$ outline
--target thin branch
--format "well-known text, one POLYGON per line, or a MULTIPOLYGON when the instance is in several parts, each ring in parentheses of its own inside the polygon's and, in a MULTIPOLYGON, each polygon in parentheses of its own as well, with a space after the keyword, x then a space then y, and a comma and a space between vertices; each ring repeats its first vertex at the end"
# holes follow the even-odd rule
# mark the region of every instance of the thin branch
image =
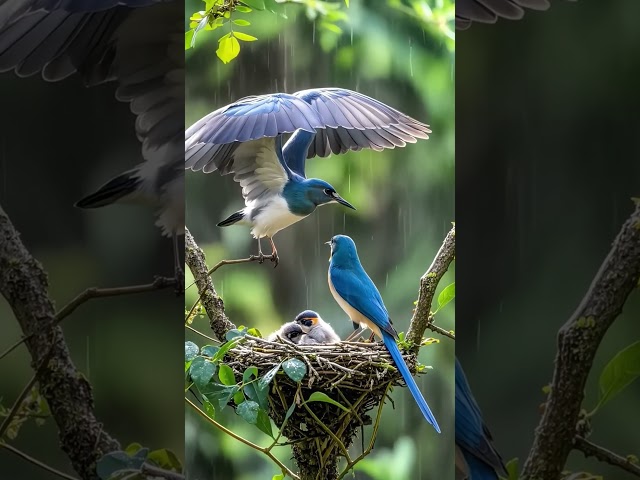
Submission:
POLYGON ((140 469, 140 473, 149 475, 155 478, 163 478, 167 480, 185 480, 185 476, 179 473, 170 471, 150 464, 145 462, 140 469))
POLYGON ((4 211, 0 207, 0 292, 7 300, 25 336, 29 338, 26 342, 36 374, 40 392, 46 401, 58 427, 61 448, 68 456, 75 471, 84 479, 96 479, 95 462, 106 453, 119 449, 119 443, 105 432, 95 415, 91 386, 85 377, 78 371, 73 363, 61 329, 56 323, 56 316, 52 301, 48 295, 47 275, 38 261, 34 259, 21 242, 19 235, 4 211))
POLYGON ((77 478, 60 471, 30 456, 16 448, 0 440, 0 448, 3 448, 17 455, 27 461, 38 467, 51 473, 59 477, 69 480, 78 480, 77 478))
POLYGON ((640 466, 631 462, 627 459, 593 443, 580 436, 576 436, 574 447, 577 450, 582 452, 586 457, 593 456, 603 462, 619 467, 636 476, 640 477, 640 466))
POLYGON ((242 437, 236 434, 211 418, 189 399, 185 397, 185 401, 201 416, 206 420, 228 435, 246 445, 264 454, 277 464, 283 473, 295 480, 300 480, 298 476, 294 473, 276 457, 275 457, 271 451, 272 446, 266 447, 261 447, 242 437))
POLYGON ((431 265, 420 280, 419 294, 417 304, 407 332, 406 338, 408 342, 415 345, 419 345, 426 329, 445 335, 450 338, 455 339, 454 335, 437 326, 433 325, 433 317, 431 314, 431 306, 436 289, 442 277, 448 269, 455 256, 455 224, 445 238, 431 265))
MULTIPOLYGON (((101 288, 93 287, 89 288, 82 292, 56 313, 54 325, 58 325, 63 320, 76 310, 79 306, 91 299, 103 297, 109 297, 141 293, 153 291, 175 286, 175 278, 157 277, 152 283, 147 284, 118 287, 101 288)), ((0 360, 6 356, 22 344, 32 338, 34 334, 33 333, 22 338, 0 354, 0 360)))
POLYGON ((0 440, 1 442, 5 433, 11 424, 12 420, 17 414, 24 400, 27 396, 35 384, 37 380, 37 373, 31 379, 25 386, 22 391, 18 396, 15 401, 11 409, 0 426, 0 440))
POLYGON ((192 273, 197 286, 200 299, 210 320, 210 325, 216 337, 222 342, 226 342, 225 333, 237 327, 228 319, 224 310, 224 302, 218 295, 209 276, 204 253, 196 243, 188 228, 185 227, 185 261, 192 273))
POLYGON ((619 315, 628 297, 637 286, 640 275, 640 202, 623 226, 582 301, 571 317, 560 329, 558 335, 558 345, 551 388, 540 423, 536 429, 534 442, 524 467, 523 477, 535 479, 559 478, 573 445, 586 382, 597 350, 608 329, 619 315))
MULTIPOLYGON (((248 257, 240 259, 224 260, 219 261, 215 266, 208 270, 208 275, 211 275, 221 267, 227 265, 231 265, 244 263, 248 263, 257 261, 262 264, 265 260, 269 260, 273 257, 270 255, 263 255, 262 257, 255 255, 251 255, 248 257), (262 262, 259 261, 262 260, 262 262)), ((195 281, 186 287, 189 288, 197 283, 195 281)))

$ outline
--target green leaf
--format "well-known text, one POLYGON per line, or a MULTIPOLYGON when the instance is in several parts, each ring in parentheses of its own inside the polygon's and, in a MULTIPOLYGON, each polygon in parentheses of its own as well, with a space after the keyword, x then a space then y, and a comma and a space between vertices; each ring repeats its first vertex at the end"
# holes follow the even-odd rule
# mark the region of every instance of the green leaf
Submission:
MULTIPOLYGON (((223 63, 227 64, 236 57, 237 57, 240 51, 240 46, 238 40, 234 37, 227 36, 220 39, 218 48, 216 51, 217 55, 223 63)), ((227 332, 227 337, 228 335, 232 332, 227 332)))
POLYGON ((159 449, 153 451, 148 455, 147 460, 154 462, 158 466, 166 470, 178 472, 182 472, 182 465, 180 461, 176 455, 170 450, 166 449, 159 449))
POLYGON ((243 383, 247 383, 251 381, 253 377, 257 377, 258 375, 258 371, 257 367, 253 366, 249 366, 243 373, 243 383))
MULTIPOLYGON (((239 337, 242 337, 246 335, 246 331, 239 329, 233 329, 226 332, 225 337, 227 341, 231 341, 239 337)), ((221 38, 221 40, 226 39, 232 38, 232 33, 228 33, 221 38)))
POLYGON ((204 400, 203 405, 205 413, 206 413, 210 418, 215 419, 215 408, 211 402, 207 400, 204 400))
POLYGON ((236 384, 235 377, 232 368, 225 364, 220 364, 219 369, 218 376, 222 384, 230 386, 236 384))
POLYGON ((186 341, 188 342, 185 342, 185 362, 187 362, 193 360, 197 355, 199 350, 198 346, 194 343, 190 341, 186 341))
POLYGON ((230 349, 234 347, 241 341, 243 337, 237 337, 232 340, 227 342, 220 347, 218 351, 214 354, 213 361, 219 361, 223 359, 226 354, 230 349))
POLYGON ((292 358, 285 361, 282 364, 283 369, 288 376, 295 382, 300 382, 307 372, 306 364, 300 360, 296 358, 292 358))
POLYGON ((455 281, 453 283, 444 288, 437 298, 438 306, 435 313, 455 298, 455 281))
POLYGON ((327 30, 337 34, 341 34, 342 33, 342 29, 338 26, 332 23, 326 22, 321 22, 320 25, 323 28, 327 30))
POLYGON ((223 410, 227 405, 231 399, 239 389, 237 385, 229 386, 222 385, 210 382, 201 392, 218 410, 223 410))
POLYGON ((190 369, 190 375, 197 388, 200 390, 208 383, 216 372, 216 365, 200 356, 197 356, 192 362, 190 369))
POLYGON ((266 411, 262 409, 258 409, 257 420, 256 425, 260 430, 268 435, 273 438, 273 432, 272 428, 271 421, 266 411))
POLYGON ((507 462, 505 466, 508 474, 508 480, 518 480, 519 473, 518 458, 516 457, 507 462))
POLYGON ((256 10, 263 10, 265 9, 265 5, 263 0, 242 0, 242 3, 256 10))
POLYGON ((194 30, 193 28, 185 32, 185 50, 192 48, 193 44, 194 30))
POLYGON ((284 474, 277 474, 272 477, 272 480, 284 480, 285 477, 284 474))
POLYGON ((244 6, 240 5, 236 7, 236 11, 242 13, 249 13, 253 10, 251 8, 244 6))
POLYGON ((263 336, 260 331, 256 328, 250 328, 249 330, 248 328, 247 334, 255 337, 262 338, 263 338, 263 336))
POLYGON ((117 472, 124 470, 140 470, 146 459, 149 449, 143 448, 138 451, 135 455, 131 456, 123 451, 116 451, 106 454, 97 461, 96 466, 96 472, 101 479, 106 480, 113 476, 117 472))
POLYGON ((216 354, 220 349, 220 347, 211 345, 206 345, 202 347, 200 352, 202 356, 210 357, 210 358, 215 356, 216 354))
POLYGON ((249 21, 242 19, 234 19, 236 20, 232 20, 232 21, 235 25, 242 26, 247 26, 251 25, 249 21))
POLYGON ((286 413, 283 423, 287 421, 293 413, 295 409, 296 405, 295 401, 294 403, 293 401, 286 413))
POLYGON ((349 0, 345 0, 345 5, 346 3, 347 8, 349 8, 349 0))
POLYGON ((243 390, 240 390, 234 394, 233 399, 233 400, 236 405, 240 405, 245 400, 245 396, 243 392, 243 390))
POLYGON ((279 363, 270 370, 260 378, 258 382, 259 386, 259 388, 263 389, 268 388, 268 386, 279 370, 281 366, 281 363, 279 363))
POLYGON ((601 374, 599 380, 600 398, 595 410, 597 410, 602 407, 634 381, 640 374, 640 341, 634 343, 617 353, 611 361, 606 365, 601 374))
POLYGON ((236 413, 244 419, 248 423, 255 425, 258 420, 258 412, 260 409, 259 405, 255 402, 251 400, 247 400, 237 407, 236 413))
POLYGON ((243 41, 252 42, 250 41, 255 41, 258 39, 255 37, 241 32, 235 31, 233 35, 238 39, 243 41))
POLYGON ((313 402, 323 402, 331 404, 336 406, 347 412, 351 411, 338 402, 332 399, 327 395, 321 392, 313 392, 308 399, 306 403, 313 402))
POLYGON ((141 444, 140 444, 136 442, 130 444, 126 447, 124 451, 129 455, 132 456, 134 455, 143 448, 141 444))

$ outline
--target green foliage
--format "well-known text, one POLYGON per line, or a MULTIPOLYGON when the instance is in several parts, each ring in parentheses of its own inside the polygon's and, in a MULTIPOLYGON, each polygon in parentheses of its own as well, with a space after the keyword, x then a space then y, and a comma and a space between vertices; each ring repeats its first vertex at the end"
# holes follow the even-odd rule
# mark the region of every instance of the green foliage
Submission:
POLYGON ((173 452, 167 449, 160 449, 151 451, 147 448, 143 448, 140 444, 134 443, 128 446, 125 450, 110 452, 99 459, 96 465, 96 471, 100 479, 105 480, 144 480, 150 476, 142 469, 145 465, 159 468, 168 472, 182 473, 183 468, 181 462, 173 452))
POLYGON ((640 376, 640 342, 635 342, 619 352, 613 357, 605 367, 602 372, 599 379, 599 400, 592 414, 607 403, 623 390, 636 379, 640 376))
POLYGON ((355 465, 354 470, 361 471, 365 473, 374 480, 385 480, 393 478, 395 480, 411 480, 411 473, 416 456, 416 446, 414 442, 410 437, 402 436, 397 439, 392 450, 386 449, 381 449, 376 457, 367 457, 355 465))
POLYGON ((437 312, 455 298, 455 281, 444 288, 438 296, 437 301, 438 305, 436 309, 433 314, 437 313, 437 312))
POLYGON ((324 393, 320 392, 313 392, 309 397, 306 402, 323 402, 331 404, 336 406, 347 412, 350 410, 338 402, 334 400, 324 393))
POLYGON ((516 457, 511 459, 507 462, 505 466, 507 471, 508 477, 499 477, 503 480, 519 480, 519 459, 516 457))
POLYGON ((307 368, 305 364, 300 360, 296 358, 292 358, 282 363, 283 370, 292 380, 296 382, 300 382, 307 372, 307 368))
MULTIPOLYGON (((223 362, 226 352, 244 338, 246 327, 242 326, 227 333, 228 341, 220 347, 208 345, 200 348, 193 342, 185 341, 185 369, 188 373, 188 387, 195 386, 200 395, 204 411, 211 419, 215 419, 216 413, 225 409, 232 401, 236 406, 236 414, 245 420, 248 424, 256 426, 260 431, 274 438, 272 425, 268 414, 269 404, 268 397, 270 384, 281 368, 292 379, 298 383, 307 373, 306 365, 301 360, 293 358, 274 366, 260 377, 258 367, 252 366, 245 369, 242 376, 242 381, 238 382, 232 368, 223 362)), ((320 396, 308 401, 326 401, 345 408, 325 395, 326 399, 320 396)), ((120 456, 114 457, 113 462, 134 461, 120 456)), ((285 421, 289 418, 295 407, 293 403, 286 414, 285 421)))

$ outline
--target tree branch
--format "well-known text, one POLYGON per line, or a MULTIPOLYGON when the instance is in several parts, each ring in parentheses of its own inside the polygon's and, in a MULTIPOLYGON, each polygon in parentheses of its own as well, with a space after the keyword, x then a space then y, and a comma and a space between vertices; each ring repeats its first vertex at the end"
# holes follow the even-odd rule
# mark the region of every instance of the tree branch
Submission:
POLYGON ((52 474, 67 480, 78 480, 72 476, 53 468, 46 464, 30 456, 18 449, 4 442, 0 441, 0 448, 3 448, 15 454, 23 459, 44 470, 52 474))
POLYGON ((455 340, 455 336, 449 332, 433 324, 433 317, 431 314, 431 307, 434 295, 439 282, 444 274, 448 269, 455 256, 455 224, 445 238, 442 245, 428 270, 420 279, 419 295, 415 310, 408 329, 406 337, 407 341, 415 345, 420 345, 422 337, 427 329, 447 336, 455 340))
POLYGON ((524 467, 523 477, 533 479, 554 479, 559 478, 573 444, 586 381, 596 352, 606 332, 620 313, 630 293, 637 287, 640 276, 640 202, 630 218, 626 221, 614 242, 611 250, 605 259, 582 301, 570 319, 560 329, 558 335, 558 346, 551 388, 542 417, 536 431, 533 445, 524 467))
POLYGON ((634 475, 640 477, 640 466, 610 451, 591 442, 580 436, 576 436, 574 447, 577 450, 582 452, 586 457, 593 456, 599 460, 621 468, 634 475))
POLYGON ((71 461, 73 467, 83 479, 97 479, 94 463, 106 453, 118 449, 118 442, 105 432, 95 416, 91 386, 73 364, 60 327, 55 325, 56 319, 53 304, 47 293, 47 276, 41 265, 30 254, 21 242, 18 234, 5 212, 0 207, 0 292, 7 300, 25 336, 29 336, 26 345, 32 358, 32 366, 36 371, 40 392, 46 400, 58 427, 61 447, 71 461), (43 365, 43 361, 49 353, 52 357, 43 365))
POLYGON ((225 333, 237 327, 227 317, 224 310, 224 302, 218 295, 209 276, 204 253, 200 247, 196 244, 194 239, 189 230, 185 226, 185 261, 192 273, 196 283, 201 301, 209 318, 211 328, 218 339, 222 342, 226 342, 225 333))

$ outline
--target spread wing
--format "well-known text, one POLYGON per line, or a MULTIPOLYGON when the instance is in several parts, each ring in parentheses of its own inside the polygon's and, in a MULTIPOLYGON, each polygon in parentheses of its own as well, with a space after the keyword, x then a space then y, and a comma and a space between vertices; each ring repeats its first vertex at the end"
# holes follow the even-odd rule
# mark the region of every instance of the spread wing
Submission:
POLYGON ((458 0, 456 4, 456 29, 463 30, 468 29, 473 22, 486 23, 493 24, 500 18, 512 20, 520 20, 525 14, 526 10, 532 10, 543 11, 547 10, 550 6, 549 0, 458 0))
POLYGON ((419 139, 428 139, 431 132, 429 126, 375 99, 357 92, 340 88, 318 88, 301 91, 293 94, 309 103, 317 112, 324 127, 323 129, 316 129, 315 137, 308 150, 307 159, 315 156, 326 157, 332 153, 337 154, 369 148, 378 151, 388 148, 403 147, 408 143, 414 143, 419 139))
POLYGON ((247 205, 258 198, 275 193, 280 193, 290 177, 279 157, 278 146, 275 138, 266 137, 260 139, 221 145, 214 145, 202 144, 190 150, 186 154, 185 168, 196 171, 201 170, 206 173, 218 170, 223 176, 234 172, 234 180, 241 184, 243 196, 247 205), (207 152, 203 155, 199 155, 200 151, 207 152))

